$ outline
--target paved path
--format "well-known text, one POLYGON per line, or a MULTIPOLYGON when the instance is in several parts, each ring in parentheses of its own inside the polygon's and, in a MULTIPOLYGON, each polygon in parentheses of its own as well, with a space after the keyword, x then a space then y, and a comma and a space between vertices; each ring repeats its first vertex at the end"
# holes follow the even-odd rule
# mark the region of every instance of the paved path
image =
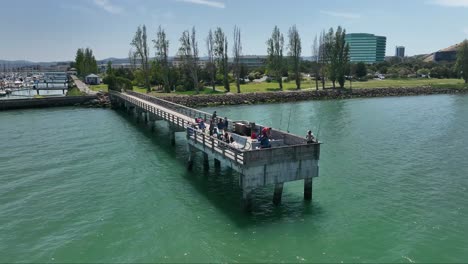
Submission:
POLYGON ((85 94, 90 94, 92 95, 97 93, 88 88, 88 86, 77 77, 74 75, 71 76, 78 89, 82 92, 87 93, 85 94))

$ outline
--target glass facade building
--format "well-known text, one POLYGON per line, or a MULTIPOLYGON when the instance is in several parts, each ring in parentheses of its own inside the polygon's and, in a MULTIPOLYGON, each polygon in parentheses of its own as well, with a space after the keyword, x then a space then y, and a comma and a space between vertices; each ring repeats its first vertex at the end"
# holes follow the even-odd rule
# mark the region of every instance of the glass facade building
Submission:
POLYGON ((405 47, 403 46, 397 46, 395 52, 395 56, 400 58, 404 58, 405 56, 405 47))
POLYGON ((382 36, 377 36, 372 34, 362 33, 353 33, 345 35, 345 42, 349 45, 350 51, 349 56, 351 62, 362 62, 370 64, 379 62, 383 62, 385 58, 386 46, 386 37, 382 36))

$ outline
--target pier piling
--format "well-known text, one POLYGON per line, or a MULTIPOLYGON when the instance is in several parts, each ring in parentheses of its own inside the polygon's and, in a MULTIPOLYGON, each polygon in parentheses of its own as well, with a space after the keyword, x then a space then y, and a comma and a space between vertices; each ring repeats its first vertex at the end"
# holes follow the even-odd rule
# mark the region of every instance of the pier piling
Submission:
POLYGON ((313 179, 311 178, 308 178, 304 179, 304 199, 307 201, 312 201, 312 195, 313 179))
POLYGON ((283 188, 284 183, 279 183, 275 184, 275 186, 273 200, 273 204, 277 206, 281 204, 283 188))

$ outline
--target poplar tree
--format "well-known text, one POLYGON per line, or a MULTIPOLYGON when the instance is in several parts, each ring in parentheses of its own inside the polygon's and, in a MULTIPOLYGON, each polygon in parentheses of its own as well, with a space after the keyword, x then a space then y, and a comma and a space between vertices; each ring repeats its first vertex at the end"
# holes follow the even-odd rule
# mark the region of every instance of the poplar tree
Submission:
POLYGON ((156 39, 154 40, 153 41, 155 45, 156 53, 156 59, 160 67, 161 71, 161 77, 163 81, 164 85, 164 90, 166 93, 170 92, 170 86, 169 79, 170 69, 168 61, 169 43, 167 39, 165 31, 159 26, 156 39))
POLYGON ((226 92, 230 92, 230 86, 228 76, 229 69, 228 64, 228 43, 227 38, 221 28, 218 27, 215 31, 214 42, 215 43, 214 48, 214 53, 218 66, 218 67, 223 75, 223 82, 226 92))
POLYGON ((208 69, 210 76, 211 83, 213 91, 217 90, 216 89, 216 73, 215 52, 215 45, 213 33, 211 29, 210 28, 206 41, 208 60, 207 69, 208 69))
POLYGON ((179 49, 179 56, 183 59, 184 65, 188 70, 192 79, 196 94, 200 93, 199 92, 198 77, 198 44, 196 40, 196 36, 195 27, 192 28, 192 34, 189 30, 184 31, 180 39, 180 43, 181 45, 179 49))
POLYGON ((280 91, 283 91, 282 74, 284 68, 283 61, 283 54, 284 38, 277 26, 275 26, 273 30, 271 38, 267 42, 268 64, 268 68, 271 73, 275 76, 279 84, 280 91))
POLYGON ((295 76, 296 88, 299 90, 301 86, 300 65, 301 59, 302 46, 301 48, 301 39, 298 31, 296 25, 293 25, 289 30, 288 34, 289 38, 289 50, 288 54, 292 60, 293 71, 294 71, 295 76))
POLYGON ((242 51, 241 37, 241 33, 240 29, 236 26, 235 25, 234 32, 233 55, 234 62, 233 65, 233 71, 235 79, 236 79, 237 93, 241 93, 240 87, 241 69, 240 59, 242 51))
POLYGON ((138 26, 137 30, 131 43, 135 50, 134 51, 134 55, 139 59, 140 59, 142 70, 144 76, 145 82, 145 86, 148 92, 152 91, 151 90, 149 78, 149 47, 147 42, 147 38, 146 27, 145 25, 141 26, 138 26))

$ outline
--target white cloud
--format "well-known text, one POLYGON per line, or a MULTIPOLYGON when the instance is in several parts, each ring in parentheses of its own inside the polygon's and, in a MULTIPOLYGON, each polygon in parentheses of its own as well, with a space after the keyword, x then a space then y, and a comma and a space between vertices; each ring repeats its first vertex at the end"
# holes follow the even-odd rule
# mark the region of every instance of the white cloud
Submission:
POLYGON ((433 4, 448 7, 468 7, 468 0, 435 0, 431 2, 433 4))
POLYGON ((224 2, 213 1, 209 0, 178 0, 176 1, 190 3, 194 4, 203 5, 216 8, 224 8, 226 7, 224 2))
POLYGON ((94 0, 94 3, 109 13, 114 14, 119 14, 123 12, 123 10, 122 8, 111 3, 111 0, 94 0))
POLYGON ((359 14, 352 13, 338 12, 330 11, 320 10, 320 13, 323 14, 330 16, 343 18, 350 19, 357 19, 361 17, 361 15, 359 14))

